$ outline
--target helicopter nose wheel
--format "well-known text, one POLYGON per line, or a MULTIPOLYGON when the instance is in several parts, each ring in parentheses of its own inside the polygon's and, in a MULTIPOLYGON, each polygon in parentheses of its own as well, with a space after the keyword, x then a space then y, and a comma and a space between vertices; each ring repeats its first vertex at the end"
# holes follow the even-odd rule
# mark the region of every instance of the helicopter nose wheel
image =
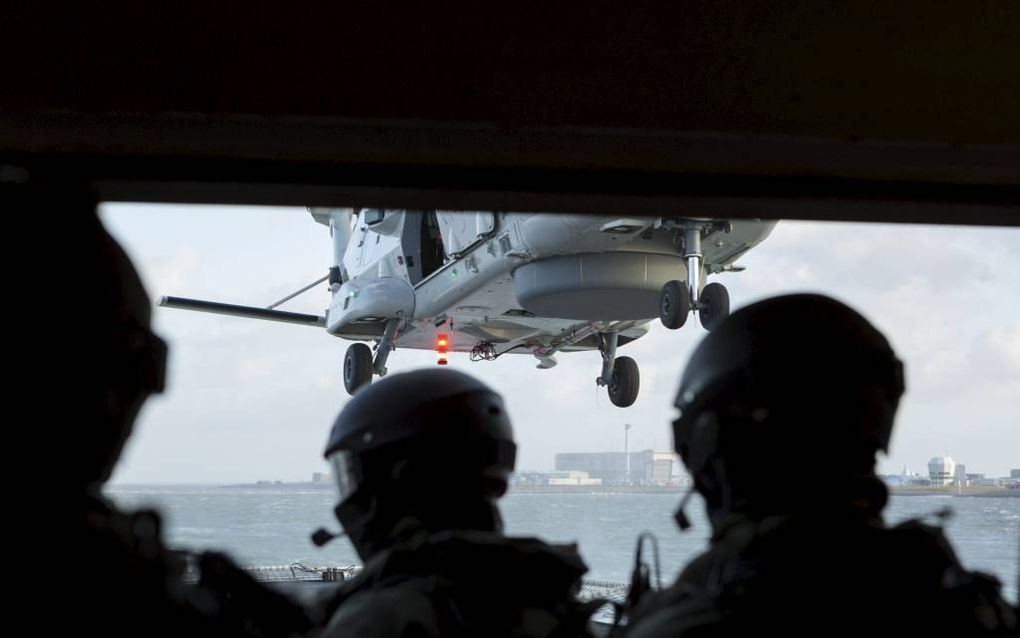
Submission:
POLYGON ((343 380, 346 391, 352 395, 361 387, 371 382, 373 370, 373 358, 371 348, 363 343, 356 343, 349 346, 346 352, 343 363, 343 380))

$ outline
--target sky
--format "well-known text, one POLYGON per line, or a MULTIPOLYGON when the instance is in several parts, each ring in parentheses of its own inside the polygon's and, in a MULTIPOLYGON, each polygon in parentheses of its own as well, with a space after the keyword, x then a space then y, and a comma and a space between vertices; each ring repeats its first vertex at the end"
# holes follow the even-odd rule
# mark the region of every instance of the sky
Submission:
MULTIPOLYGON (((820 292, 836 297, 857 309, 883 330, 906 365, 908 391, 902 402, 889 455, 880 457, 880 473, 925 472, 929 458, 947 453, 970 471, 999 477, 1020 466, 1020 229, 781 221, 768 239, 740 260, 746 271, 709 277, 728 286, 734 308, 783 292, 820 292)), ((182 483, 242 483, 260 480, 307 481, 313 472, 328 471, 321 454, 334 419, 348 398, 342 386, 341 363, 348 343, 317 328, 155 308, 153 325, 170 346, 168 390, 147 402, 113 480, 117 484, 182 483)), ((263 307, 324 275, 331 262, 329 229, 314 222, 303 208, 106 204, 100 208, 103 221, 133 259, 154 302, 165 294, 263 307)), ((594 381, 602 364, 598 353, 561 353, 557 368, 538 371, 531 355, 509 355, 494 362, 469 362, 466 354, 452 353, 450 366, 476 375, 505 397, 519 446, 518 469, 552 470, 556 452, 623 450, 624 424, 631 424, 630 449, 669 449, 673 398, 686 359, 705 333, 694 317, 680 330, 668 331, 655 320, 647 336, 619 349, 640 365, 641 391, 635 406, 616 409, 594 381)), ((435 353, 398 349, 391 354, 387 367, 394 372, 435 365, 435 353)), ((323 315, 330 297, 324 283, 280 308, 323 315)))

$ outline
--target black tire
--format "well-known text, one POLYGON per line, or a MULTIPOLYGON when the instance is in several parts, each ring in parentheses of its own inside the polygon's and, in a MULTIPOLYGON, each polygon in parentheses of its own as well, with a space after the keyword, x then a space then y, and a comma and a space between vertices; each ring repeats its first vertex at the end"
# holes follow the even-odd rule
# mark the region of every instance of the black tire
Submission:
POLYGON ((684 282, 673 280, 666 283, 660 291, 659 306, 659 318, 665 327, 672 330, 678 329, 684 325, 691 311, 691 301, 688 287, 684 282))
POLYGON ((361 387, 371 382, 373 369, 373 361, 371 349, 365 343, 356 343, 349 346, 344 357, 343 368, 343 380, 346 391, 352 395, 361 387))
POLYGON ((724 319, 730 314, 730 303, 728 291, 724 286, 718 283, 711 283, 706 285, 702 291, 699 302, 699 317, 702 325, 706 330, 711 331, 724 319))
POLYGON ((619 407, 629 407, 634 403, 638 395, 640 384, 639 368, 635 360, 629 357, 617 357, 614 363, 612 383, 608 387, 608 392, 612 403, 619 407))

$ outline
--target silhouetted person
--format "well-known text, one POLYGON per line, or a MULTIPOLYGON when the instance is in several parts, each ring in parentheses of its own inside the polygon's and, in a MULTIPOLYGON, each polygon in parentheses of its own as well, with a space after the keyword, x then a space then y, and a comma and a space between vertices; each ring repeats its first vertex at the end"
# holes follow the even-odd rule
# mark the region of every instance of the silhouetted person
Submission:
MULTIPOLYGON (((712 530, 709 549, 689 563, 672 588, 647 595, 630 615, 629 637, 779 635, 1015 635, 1015 617, 999 595, 999 583, 992 577, 964 570, 941 531, 913 520, 890 528, 881 519, 888 492, 874 472, 876 452, 887 450, 897 407, 904 389, 903 370, 886 339, 859 314, 831 298, 803 294, 768 299, 733 313, 699 344, 685 368, 675 405, 681 412, 673 425, 675 446, 703 498, 712 530)), ((687 525, 681 508, 677 522, 687 525)))
POLYGON ((52 630, 84 636, 170 635, 181 636, 280 636, 304 633, 312 625, 301 609, 255 582, 223 556, 206 553, 197 561, 202 570, 202 586, 183 583, 184 561, 163 546, 160 517, 153 511, 122 512, 101 494, 146 399, 164 388, 167 346, 150 328, 150 303, 136 271, 120 246, 105 232, 96 215, 94 202, 85 190, 30 192, 52 206, 48 211, 38 200, 34 209, 49 214, 51 243, 45 247, 49 258, 62 267, 61 277, 53 281, 51 304, 62 324, 44 338, 56 347, 57 360, 45 358, 54 353, 41 349, 37 355, 54 375, 43 382, 50 401, 32 406, 38 411, 26 421, 48 436, 36 438, 39 453, 54 464, 51 470, 60 484, 34 496, 47 512, 32 522, 30 539, 38 569, 51 579, 37 596, 59 595, 55 617, 36 619, 52 630), (39 419, 52 420, 46 428, 35 422, 39 419))
POLYGON ((359 391, 341 412, 333 428, 326 450, 340 494, 335 513, 365 565, 362 572, 343 586, 327 607, 332 617, 325 634, 331 637, 462 636, 585 636, 592 609, 575 602, 585 566, 573 546, 552 546, 535 539, 505 537, 496 501, 505 493, 516 455, 510 423, 501 397, 476 379, 457 371, 437 369, 392 375, 359 391))

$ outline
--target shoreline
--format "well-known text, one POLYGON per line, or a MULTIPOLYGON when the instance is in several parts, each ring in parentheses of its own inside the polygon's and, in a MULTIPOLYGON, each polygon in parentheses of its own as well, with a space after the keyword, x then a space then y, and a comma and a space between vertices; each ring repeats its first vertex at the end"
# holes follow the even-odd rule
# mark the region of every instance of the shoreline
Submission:
POLYGON ((948 487, 944 488, 930 487, 889 487, 889 494, 895 496, 932 496, 977 497, 1015 497, 1020 498, 1020 489, 1011 489, 999 487, 983 486, 970 486, 968 487, 948 487))
MULTIPOLYGON (((679 494, 685 494, 690 488, 686 486, 674 485, 667 486, 643 485, 511 485, 508 490, 508 494, 679 494)), ((1020 498, 1020 489, 1011 489, 987 486, 972 486, 963 488, 949 487, 945 488, 925 487, 889 487, 889 495, 894 496, 942 496, 965 497, 993 497, 1020 498)), ((329 482, 274 482, 272 483, 252 483, 224 485, 225 488, 250 489, 314 489, 331 490, 334 486, 329 482)))
POLYGON ((540 494, 553 493, 604 494, 683 494, 689 490, 689 486, 623 485, 510 485, 507 494, 540 494))

